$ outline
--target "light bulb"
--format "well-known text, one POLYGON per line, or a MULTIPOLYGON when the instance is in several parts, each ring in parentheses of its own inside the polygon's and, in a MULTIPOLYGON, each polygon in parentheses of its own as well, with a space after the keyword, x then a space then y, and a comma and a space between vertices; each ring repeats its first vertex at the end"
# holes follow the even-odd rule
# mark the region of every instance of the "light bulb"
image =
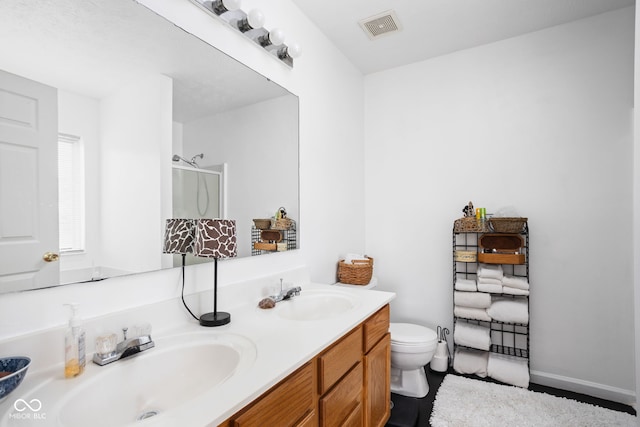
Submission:
POLYGON ((219 16, 226 12, 240 8, 240 0, 215 0, 211 2, 211 8, 215 14, 219 16))
POLYGON ((264 14, 258 9, 253 9, 248 13, 247 20, 248 24, 254 29, 263 27, 264 21, 264 14))
POLYGON ((300 57, 302 52, 301 49, 300 45, 296 43, 293 43, 289 45, 287 49, 287 53, 290 57, 295 59, 296 58, 300 57))
POLYGON ((280 45, 284 43, 285 37, 284 32, 277 28, 273 28, 269 33, 269 38, 270 42, 274 45, 280 45))

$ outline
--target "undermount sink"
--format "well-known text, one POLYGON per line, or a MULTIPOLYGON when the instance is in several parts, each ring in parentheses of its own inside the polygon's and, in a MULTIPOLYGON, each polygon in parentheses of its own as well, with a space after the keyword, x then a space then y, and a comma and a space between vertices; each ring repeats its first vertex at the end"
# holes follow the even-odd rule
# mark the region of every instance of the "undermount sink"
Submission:
POLYGON ((353 309, 359 305, 358 299, 352 295, 348 293, 335 290, 317 290, 303 290, 300 295, 289 300, 278 303, 276 310, 279 316, 291 320, 302 320, 306 321, 326 319, 340 315, 353 309))
MULTIPOLYGON (((160 419, 164 415, 226 381, 235 374, 244 371, 252 365, 256 357, 256 349, 252 342, 242 336, 231 334, 189 333, 156 340, 156 347, 133 357, 101 367, 91 364, 83 375, 73 380, 55 379, 43 387, 36 388, 29 398, 37 398, 47 410, 47 422, 34 422, 33 426, 54 425, 63 427, 108 426, 123 426, 156 416, 160 419)), ((25 419, 15 419, 16 425, 25 426, 25 419)))

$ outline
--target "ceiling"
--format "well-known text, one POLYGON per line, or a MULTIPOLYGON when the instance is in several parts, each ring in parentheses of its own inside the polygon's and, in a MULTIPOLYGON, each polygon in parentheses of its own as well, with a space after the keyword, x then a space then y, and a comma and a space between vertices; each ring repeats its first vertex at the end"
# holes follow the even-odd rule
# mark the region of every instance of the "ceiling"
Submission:
POLYGON ((330 0, 292 0, 363 74, 373 73, 461 50, 509 38, 621 8, 634 5, 636 0, 350 0, 346 1, 330 0), (390 10, 394 10, 401 27, 400 31, 383 35, 371 41, 360 26, 359 21, 390 10))

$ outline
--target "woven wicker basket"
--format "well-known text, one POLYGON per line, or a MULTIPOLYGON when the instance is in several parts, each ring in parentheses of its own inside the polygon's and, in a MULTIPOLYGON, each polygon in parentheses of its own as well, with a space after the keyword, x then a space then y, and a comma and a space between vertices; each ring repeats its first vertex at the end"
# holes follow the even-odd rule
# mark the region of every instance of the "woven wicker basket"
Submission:
POLYGON ((489 225, 491 230, 495 232, 502 233, 519 233, 523 230, 524 226, 527 222, 527 217, 495 217, 489 219, 489 225))
POLYGON ((279 219, 273 219, 272 218, 271 229, 278 230, 288 230, 293 227, 294 222, 292 219, 288 218, 283 218, 279 219))
POLYGON ((344 260, 339 261, 338 266, 338 279, 340 283, 358 285, 366 285, 370 283, 372 276, 374 259, 368 256, 366 260, 353 260, 351 264, 344 263, 344 260))
POLYGON ((480 221, 473 217, 463 217, 455 220, 454 225, 454 232, 488 232, 489 230, 488 226, 486 221, 480 221))
POLYGON ((254 224, 257 229, 264 230, 269 229, 271 226, 271 219, 266 218, 268 219, 253 219, 254 224))

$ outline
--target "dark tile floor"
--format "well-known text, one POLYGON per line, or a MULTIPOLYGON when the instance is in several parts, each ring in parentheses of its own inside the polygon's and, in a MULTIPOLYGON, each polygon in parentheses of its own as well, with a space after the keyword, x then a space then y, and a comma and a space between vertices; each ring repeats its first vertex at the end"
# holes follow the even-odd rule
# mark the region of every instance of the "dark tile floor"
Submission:
MULTIPOLYGON (((443 380, 446 374, 432 371, 428 367, 425 367, 429 384, 429 392, 427 396, 423 398, 411 398, 392 394, 391 399, 393 403, 393 408, 391 412, 391 416, 385 427, 430 427, 429 420, 437 391, 443 380)), ((529 390, 546 393, 557 396, 564 397, 614 410, 617 410, 635 415, 636 413, 632 407, 615 402, 599 399, 589 396, 534 384, 530 384, 529 390)))

